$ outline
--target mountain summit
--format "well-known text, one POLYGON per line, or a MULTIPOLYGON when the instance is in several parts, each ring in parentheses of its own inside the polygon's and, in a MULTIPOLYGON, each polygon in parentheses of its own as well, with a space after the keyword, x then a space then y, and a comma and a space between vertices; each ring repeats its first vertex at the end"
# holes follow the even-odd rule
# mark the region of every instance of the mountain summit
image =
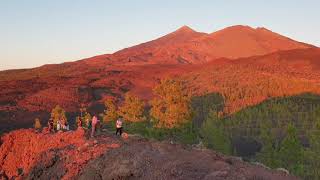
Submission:
POLYGON ((181 27, 174 32, 195 32, 195 30, 194 30, 188 26, 186 25, 185 25, 181 27))
POLYGON ((189 63, 194 64, 207 62, 219 58, 226 58, 233 59, 267 54, 278 51, 284 50, 301 49, 315 47, 310 45, 296 41, 271 31, 265 28, 253 28, 249 26, 236 25, 214 32, 210 34, 198 32, 187 26, 183 26, 175 31, 157 39, 119 51, 114 54, 116 59, 121 62, 125 62, 146 63, 156 64, 160 63, 164 64, 169 63, 189 63))
POLYGON ((291 39, 281 35, 273 32, 265 28, 254 28, 247 26, 238 25, 236 26, 232 26, 210 34, 210 41, 215 44, 212 48, 215 52, 214 54, 221 57, 233 58, 246 57, 257 55, 262 55, 282 50, 300 49, 312 47, 313 46, 309 45, 295 41, 291 39))

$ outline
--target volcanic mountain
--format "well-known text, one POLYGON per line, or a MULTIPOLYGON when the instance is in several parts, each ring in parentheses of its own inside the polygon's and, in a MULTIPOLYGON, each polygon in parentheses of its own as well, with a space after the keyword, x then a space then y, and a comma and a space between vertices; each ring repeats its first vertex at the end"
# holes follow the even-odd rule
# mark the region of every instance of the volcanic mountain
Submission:
POLYGON ((257 28, 255 29, 248 26, 243 26, 239 25, 230 27, 224 29, 210 34, 197 32, 185 25, 174 32, 155 40, 116 52, 112 57, 119 61, 127 63, 150 63, 154 64, 163 63, 204 63, 221 57, 232 59, 257 55, 262 55, 282 50, 309 48, 313 46, 307 44, 298 42, 273 32, 265 28, 257 28))
MULTIPOLYGON (((31 69, 0 71, 0 129, 6 131, 20 127, 30 127, 34 118, 40 113, 48 115, 52 108, 58 104, 62 106, 68 112, 77 112, 80 104, 86 104, 91 111, 101 112, 103 108, 103 102, 108 97, 113 97, 121 101, 124 93, 129 91, 148 101, 152 96, 152 89, 160 79, 168 76, 183 79, 195 96, 213 92, 221 93, 224 98, 226 106, 223 110, 227 113, 233 113, 247 106, 256 104, 268 98, 295 94, 305 92, 320 93, 319 69, 320 49, 314 46, 298 42, 263 28, 253 28, 246 26, 233 26, 210 34, 197 32, 186 26, 176 31, 152 41, 118 51, 113 54, 107 54, 68 63, 47 65, 31 69)), ((45 120, 48 116, 43 116, 45 120)))

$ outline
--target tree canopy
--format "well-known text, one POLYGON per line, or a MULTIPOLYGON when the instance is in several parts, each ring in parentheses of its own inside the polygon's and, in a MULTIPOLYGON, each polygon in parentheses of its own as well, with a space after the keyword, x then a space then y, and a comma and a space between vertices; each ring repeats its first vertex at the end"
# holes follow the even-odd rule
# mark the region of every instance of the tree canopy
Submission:
POLYGON ((155 96, 151 103, 152 108, 151 109, 151 116, 157 120, 159 127, 176 127, 184 123, 189 121, 191 117, 190 102, 190 96, 186 90, 186 89, 182 82, 177 80, 171 79, 164 79, 152 90, 155 96))

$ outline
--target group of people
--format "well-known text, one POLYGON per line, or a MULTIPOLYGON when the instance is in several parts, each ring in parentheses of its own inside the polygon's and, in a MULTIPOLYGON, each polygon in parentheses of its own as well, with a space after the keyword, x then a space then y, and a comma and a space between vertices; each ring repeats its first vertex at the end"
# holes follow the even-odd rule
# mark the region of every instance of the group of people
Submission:
POLYGON ((93 137, 95 133, 95 132, 98 128, 100 125, 100 121, 97 117, 95 114, 91 119, 87 118, 86 120, 85 118, 85 123, 84 125, 81 117, 78 117, 76 121, 77 121, 77 125, 78 129, 80 127, 84 127, 86 129, 91 129, 91 137, 93 137))
POLYGON ((58 131, 63 130, 69 130, 69 125, 66 119, 58 119, 56 123, 56 125, 54 125, 54 119, 51 117, 48 122, 48 127, 50 132, 58 131))
MULTIPOLYGON (((48 126, 49 132, 64 131, 68 131, 69 129, 70 131, 68 122, 64 119, 58 119, 55 125, 54 121, 55 120, 51 117, 48 122, 48 126)), ((92 118, 93 119, 87 119, 85 120, 86 124, 85 125, 86 129, 91 129, 91 137, 94 137, 95 133, 97 129, 100 125, 100 121, 95 114, 92 118)), ((116 122, 116 135, 122 135, 122 128, 123 122, 122 117, 119 117, 116 122)), ((81 118, 79 117, 77 120, 77 126, 79 127, 83 127, 83 122, 81 118)))

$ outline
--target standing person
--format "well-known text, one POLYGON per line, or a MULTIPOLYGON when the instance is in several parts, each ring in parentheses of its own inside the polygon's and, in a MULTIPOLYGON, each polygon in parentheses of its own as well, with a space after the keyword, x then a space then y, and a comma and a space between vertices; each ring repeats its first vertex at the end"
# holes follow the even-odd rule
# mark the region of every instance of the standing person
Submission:
POLYGON ((96 128, 96 132, 99 133, 101 132, 101 122, 99 118, 97 121, 96 128))
POLYGON ((87 128, 88 130, 91 129, 92 123, 91 119, 87 118, 86 121, 87 128))
POLYGON ((62 131, 65 130, 65 123, 66 122, 62 121, 60 123, 60 128, 62 131))
POLYGON ((94 137, 94 135, 97 123, 98 123, 98 119, 96 115, 94 115, 92 119, 91 125, 92 125, 91 129, 92 127, 91 136, 92 137, 94 137))
POLYGON ((61 130, 62 126, 60 118, 59 120, 58 118, 56 130, 58 131, 61 130))
POLYGON ((65 121, 65 130, 68 131, 69 131, 69 125, 67 121, 65 121))
POLYGON ((122 134, 122 125, 123 121, 121 117, 119 117, 116 122, 116 134, 117 136, 119 132, 120 137, 122 134))
POLYGON ((82 127, 82 119, 79 117, 78 116, 76 122, 77 120, 77 126, 78 128, 82 127))
POLYGON ((49 133, 50 132, 54 132, 54 123, 53 118, 50 118, 48 122, 49 133))

